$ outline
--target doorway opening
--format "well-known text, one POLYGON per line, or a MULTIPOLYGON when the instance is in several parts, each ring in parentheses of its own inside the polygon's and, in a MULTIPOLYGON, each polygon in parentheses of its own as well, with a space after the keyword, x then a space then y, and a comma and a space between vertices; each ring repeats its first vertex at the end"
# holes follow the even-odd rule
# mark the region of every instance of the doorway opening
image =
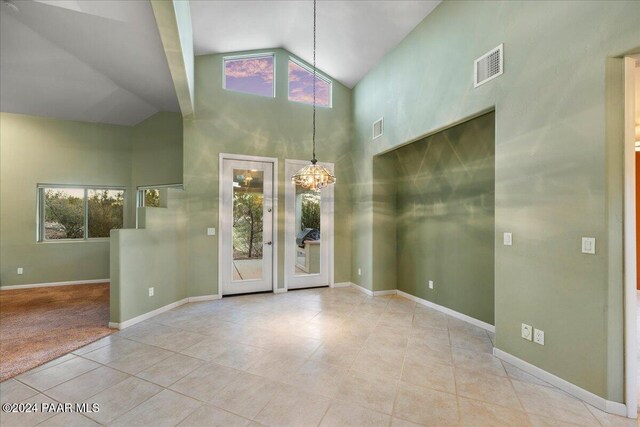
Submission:
POLYGON ((640 140, 640 90, 640 55, 623 57, 624 80, 623 82, 624 132, 623 150, 624 154, 624 189, 623 248, 624 254, 623 258, 624 344, 624 402, 627 416, 631 418, 637 418, 638 411, 639 381, 637 368, 639 360, 640 352, 637 346, 640 341, 638 335, 640 320, 637 316, 637 309, 639 284, 637 280, 638 252, 637 226, 640 222, 637 215, 640 211, 637 205, 639 201, 636 194, 639 187, 637 183, 640 172, 640 165, 636 160, 638 156, 637 148, 640 140))
POLYGON ((640 251, 638 247, 640 227, 640 173, 640 54, 624 58, 625 80, 624 84, 625 120, 624 124, 625 130, 624 150, 625 159, 625 271, 625 371, 627 416, 636 418, 640 401, 640 380, 637 367, 640 360, 640 352, 637 346, 640 341, 640 319, 638 315, 637 306, 640 299, 640 277, 637 273, 640 262, 640 251))

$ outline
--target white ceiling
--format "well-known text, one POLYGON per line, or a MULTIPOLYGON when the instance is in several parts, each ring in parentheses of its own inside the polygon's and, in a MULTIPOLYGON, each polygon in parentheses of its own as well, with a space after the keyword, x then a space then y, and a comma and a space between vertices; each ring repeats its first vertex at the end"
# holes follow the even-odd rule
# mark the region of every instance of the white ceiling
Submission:
POLYGON ((17 12, 4 5, 0 8, 0 111, 37 115, 61 119, 129 125, 133 125, 160 111, 179 111, 178 102, 150 3, 146 1, 101 1, 53 0, 13 1, 20 8, 17 12))
MULTIPOLYGON (((441 0, 403 1, 336 1, 322 0, 317 2, 317 68, 349 87, 353 87, 389 51, 394 47, 439 4, 441 0)), ((310 63, 312 59, 312 43, 313 3, 309 1, 221 1, 191 0, 191 12, 194 34, 194 49, 196 55, 281 47, 310 63)))

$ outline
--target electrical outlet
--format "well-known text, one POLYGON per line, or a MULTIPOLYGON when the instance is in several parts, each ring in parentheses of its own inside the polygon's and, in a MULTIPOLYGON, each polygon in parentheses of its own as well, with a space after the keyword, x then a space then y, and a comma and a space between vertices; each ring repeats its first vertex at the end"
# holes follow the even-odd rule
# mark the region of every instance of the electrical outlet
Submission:
POLYGON ((430 280, 429 279, 428 284, 429 289, 434 289, 434 284, 432 280, 430 280))
POLYGON ((532 341, 532 327, 533 326, 522 323, 521 326, 521 337, 529 341, 532 341))
POLYGON ((512 233, 506 233, 506 231, 503 235, 503 244, 506 246, 512 246, 512 233))
POLYGON ((148 290, 149 297, 155 296, 154 295, 154 287, 150 287, 148 290))
POLYGON ((215 236, 216 232, 216 229, 214 228, 207 228, 207 235, 211 236, 215 236))
POLYGON ((581 252, 587 254, 595 254, 596 252, 596 239, 591 237, 582 237, 582 245, 581 252))
POLYGON ((361 276, 361 268, 358 268, 358 276, 361 276))
POLYGON ((545 341, 544 335, 544 331, 538 329, 534 329, 533 339, 535 343, 539 344, 540 345, 544 345, 544 339, 545 341))
POLYGON ((17 269, 17 273, 18 275, 22 275, 23 273, 23 269, 22 267, 18 267, 17 269))

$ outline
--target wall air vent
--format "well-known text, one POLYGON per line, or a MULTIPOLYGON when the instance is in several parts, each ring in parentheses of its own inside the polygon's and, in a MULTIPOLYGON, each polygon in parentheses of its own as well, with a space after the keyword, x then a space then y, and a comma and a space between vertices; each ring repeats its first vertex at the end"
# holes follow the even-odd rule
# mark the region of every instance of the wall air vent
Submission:
POLYGON ((372 139, 375 139, 383 135, 384 126, 383 125, 383 118, 381 118, 374 122, 373 125, 372 139))
POLYGON ((477 87, 503 74, 503 44, 498 46, 474 61, 474 87, 477 87))

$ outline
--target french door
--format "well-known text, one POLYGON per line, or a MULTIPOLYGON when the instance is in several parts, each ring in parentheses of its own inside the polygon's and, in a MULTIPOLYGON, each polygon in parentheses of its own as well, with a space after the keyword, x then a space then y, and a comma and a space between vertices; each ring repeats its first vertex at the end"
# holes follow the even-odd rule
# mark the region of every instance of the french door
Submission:
POLYGON ((222 159, 221 175, 220 237, 221 241, 220 265, 221 295, 229 295, 265 291, 273 290, 273 259, 274 255, 273 234, 274 203, 273 166, 272 162, 226 159, 222 159))
MULTIPOLYGON (((333 210, 334 204, 333 185, 319 191, 307 190, 294 184, 289 178, 301 168, 308 164, 308 161, 286 159, 285 164, 285 232, 285 277, 287 289, 329 286, 332 281, 333 259, 333 210)), ((333 172, 333 164, 323 163, 321 164, 333 172)))

